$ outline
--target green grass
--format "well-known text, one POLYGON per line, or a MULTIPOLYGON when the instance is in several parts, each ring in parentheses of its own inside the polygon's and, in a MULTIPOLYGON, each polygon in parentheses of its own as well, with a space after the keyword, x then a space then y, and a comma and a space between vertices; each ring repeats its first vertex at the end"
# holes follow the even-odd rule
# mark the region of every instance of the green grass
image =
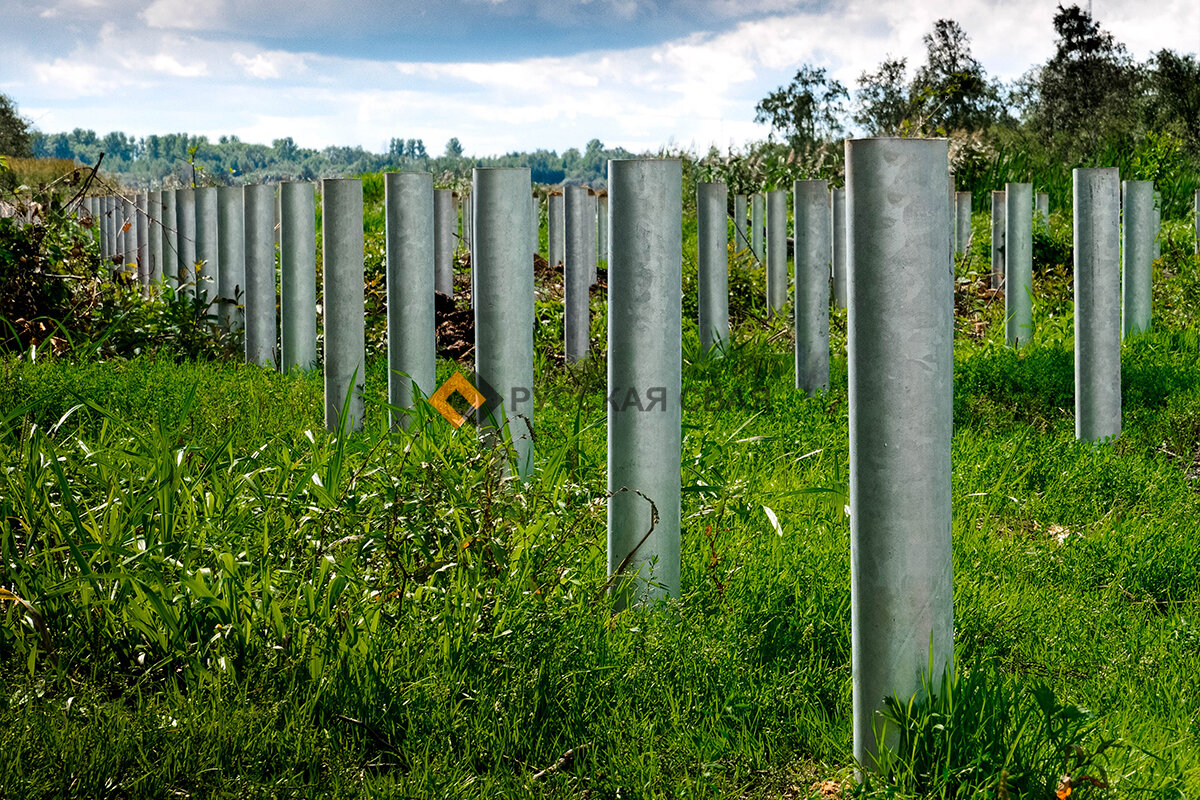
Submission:
MULTIPOLYGON (((426 409, 410 433, 387 433, 383 360, 368 362, 366 430, 337 437, 323 432, 320 374, 283 376, 238 364, 150 356, 102 362, 7 357, 0 371, 0 588, 0 798, 101 797, 809 797, 820 780, 851 781, 848 460, 844 315, 834 315, 831 391, 811 400, 794 391, 787 322, 759 319, 761 276, 739 261, 732 276, 739 327, 727 358, 698 359, 694 332, 684 336, 683 597, 658 606, 613 612, 605 595, 604 354, 569 376, 549 365, 562 333, 550 309, 538 339, 537 475, 528 485, 500 478, 496 453, 426 409)), ((904 746, 891 774, 857 790, 866 797, 1052 796, 1064 774, 1075 778, 1072 796, 1187 797, 1200 792, 1200 482, 1200 340, 1190 326, 1199 269, 1182 248, 1167 247, 1160 267, 1158 328, 1124 345, 1124 434, 1100 448, 1075 442, 1069 291, 1048 259, 1036 278, 1038 336, 1018 353, 1002 346, 1001 308, 980 301, 959 324, 983 322, 983 337, 956 340, 953 464, 956 673, 918 704, 901 697, 892 712, 904 746)))

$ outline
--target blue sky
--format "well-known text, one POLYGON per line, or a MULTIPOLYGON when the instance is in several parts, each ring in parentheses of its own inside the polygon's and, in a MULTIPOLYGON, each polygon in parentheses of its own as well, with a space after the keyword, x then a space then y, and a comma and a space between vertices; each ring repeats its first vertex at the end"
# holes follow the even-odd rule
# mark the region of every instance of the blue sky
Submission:
MULTIPOLYGON (((591 138, 639 152, 668 144, 695 149, 736 147, 767 134, 753 119, 756 100, 786 82, 803 62, 824 66, 849 86, 888 55, 908 57, 911 68, 924 61, 923 36, 940 16, 957 19, 971 38, 973 52, 992 75, 1011 80, 1052 54, 1054 0, 962 0, 958 2, 863 0, 666 0, 363 0, 0 0, 0 87, 43 132, 81 128, 138 135, 184 131, 261 142, 291 135, 301 146, 358 145, 381 152, 391 137, 423 139, 431 152, 440 153, 449 137, 458 137, 469 155, 489 155, 515 150, 582 148, 591 138)), ((1094 15, 1140 60, 1161 47, 1194 53, 1200 48, 1200 1, 1095 0, 1094 15)))

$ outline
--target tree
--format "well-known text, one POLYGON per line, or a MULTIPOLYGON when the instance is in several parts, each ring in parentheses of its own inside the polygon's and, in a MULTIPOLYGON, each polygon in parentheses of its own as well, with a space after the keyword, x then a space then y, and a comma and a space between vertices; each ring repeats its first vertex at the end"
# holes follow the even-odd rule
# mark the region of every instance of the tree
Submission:
POLYGON ((1200 65, 1193 54, 1181 55, 1165 49, 1155 54, 1148 76, 1150 94, 1148 112, 1149 121, 1152 126, 1162 129, 1175 129, 1181 136, 1191 151, 1200 154, 1200 65))
POLYGON ((105 135, 102 140, 102 146, 107 158, 115 161, 130 162, 136 157, 136 140, 119 131, 114 131, 105 135))
POLYGON ((445 157, 457 159, 463 157, 463 148, 457 137, 453 137, 447 141, 445 148, 445 157))
POLYGON ((769 124, 774 131, 779 131, 793 148, 797 149, 816 142, 835 138, 843 132, 844 102, 848 101, 849 95, 844 85, 828 76, 826 69, 804 64, 797 72, 790 84, 771 93, 757 104, 754 122, 769 124))
POLYGON ((874 136, 891 136, 901 132, 911 115, 912 104, 908 94, 907 65, 906 59, 889 57, 884 60, 874 73, 863 72, 859 78, 859 88, 856 92, 854 122, 864 128, 867 134, 874 136))
POLYGON ((971 54, 969 39, 959 23, 951 19, 940 19, 935 22, 933 31, 923 37, 927 52, 927 61, 917 72, 913 82, 910 96, 926 129, 945 131, 972 131, 981 129, 998 120, 1003 112, 997 87, 990 83, 982 66, 971 54))
POLYGON ((32 155, 32 134, 30 122, 19 115, 16 104, 6 95, 0 93, 0 154, 18 157, 28 157, 32 155))
POLYGON ((290 162, 296 160, 298 153, 298 147, 291 136, 278 139, 272 140, 272 148, 277 159, 283 162, 290 162))
POLYGON ((68 136, 74 158, 85 164, 95 165, 102 150, 102 143, 94 131, 76 128, 68 136))
POLYGON ((513 153, 510 159, 506 159, 506 165, 516 166, 525 165, 530 168, 532 182, 539 184, 558 184, 563 182, 566 173, 562 166, 562 162, 556 151, 548 151, 543 148, 528 154, 513 153))
POLYGON ((1041 69, 1038 80, 1038 95, 1033 111, 1033 125, 1045 136, 1057 139, 1071 149, 1092 147, 1103 138, 1115 134, 1131 132, 1140 106, 1140 74, 1123 46, 1076 4, 1066 8, 1060 5, 1052 21, 1058 37, 1055 54, 1041 69))

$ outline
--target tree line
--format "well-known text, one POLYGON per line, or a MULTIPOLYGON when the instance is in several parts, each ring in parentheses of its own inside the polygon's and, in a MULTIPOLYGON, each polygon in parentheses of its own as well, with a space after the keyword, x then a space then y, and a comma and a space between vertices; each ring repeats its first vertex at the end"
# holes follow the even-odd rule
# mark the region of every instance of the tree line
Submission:
POLYGON ((1078 5, 1058 6, 1052 21, 1056 37, 1054 56, 1007 85, 989 76, 971 52, 970 40, 959 22, 941 18, 924 38, 926 61, 911 71, 906 59, 887 56, 875 69, 862 72, 853 95, 822 66, 803 64, 791 82, 770 93, 756 105, 756 121, 770 125, 772 134, 797 151, 839 138, 852 129, 870 136, 960 136, 985 132, 998 141, 1047 149, 1068 162, 1083 162, 1113 141, 1137 139, 1150 131, 1175 138, 1193 157, 1200 156, 1200 67, 1195 56, 1162 49, 1142 64, 1135 61, 1124 46, 1078 5))
POLYGON ((607 160, 635 155, 622 148, 607 148, 599 139, 590 140, 582 151, 571 147, 562 153, 544 149, 479 158, 467 156, 458 138, 449 138, 441 155, 431 155, 422 139, 393 137, 385 153, 373 153, 360 146, 331 146, 320 149, 300 147, 292 137, 277 138, 269 145, 245 142, 230 134, 212 142, 208 137, 180 133, 135 137, 116 130, 101 136, 94 131, 79 128, 67 133, 41 133, 20 116, 12 100, 0 93, 0 153, 20 157, 67 159, 94 166, 103 152, 102 170, 129 184, 166 184, 194 185, 303 180, 404 169, 429 170, 450 183, 455 176, 469 176, 472 167, 528 166, 535 184, 603 184, 607 160))

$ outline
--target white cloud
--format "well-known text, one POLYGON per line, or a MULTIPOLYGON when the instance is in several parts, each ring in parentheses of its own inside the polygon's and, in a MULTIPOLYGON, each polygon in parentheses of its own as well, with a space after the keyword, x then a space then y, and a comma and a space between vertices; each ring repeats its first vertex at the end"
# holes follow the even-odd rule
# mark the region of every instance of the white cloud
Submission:
POLYGON ((276 79, 285 76, 295 77, 307 70, 307 64, 304 56, 280 51, 266 51, 247 55, 236 51, 232 56, 232 61, 241 68, 246 75, 259 79, 276 79))
POLYGON ((36 81, 48 89, 47 94, 56 97, 71 97, 103 96, 117 85, 105 75, 107 71, 92 63, 82 63, 72 59, 56 58, 51 61, 35 64, 32 70, 36 81))
POLYGON ((220 27, 219 22, 227 17, 224 0, 155 0, 139 15, 151 28, 195 30, 209 30, 220 27))
POLYGON ((144 60, 143 63, 146 68, 152 71, 175 77, 201 77, 209 74, 207 65, 203 63, 192 63, 186 64, 182 63, 174 56, 160 52, 144 60))

